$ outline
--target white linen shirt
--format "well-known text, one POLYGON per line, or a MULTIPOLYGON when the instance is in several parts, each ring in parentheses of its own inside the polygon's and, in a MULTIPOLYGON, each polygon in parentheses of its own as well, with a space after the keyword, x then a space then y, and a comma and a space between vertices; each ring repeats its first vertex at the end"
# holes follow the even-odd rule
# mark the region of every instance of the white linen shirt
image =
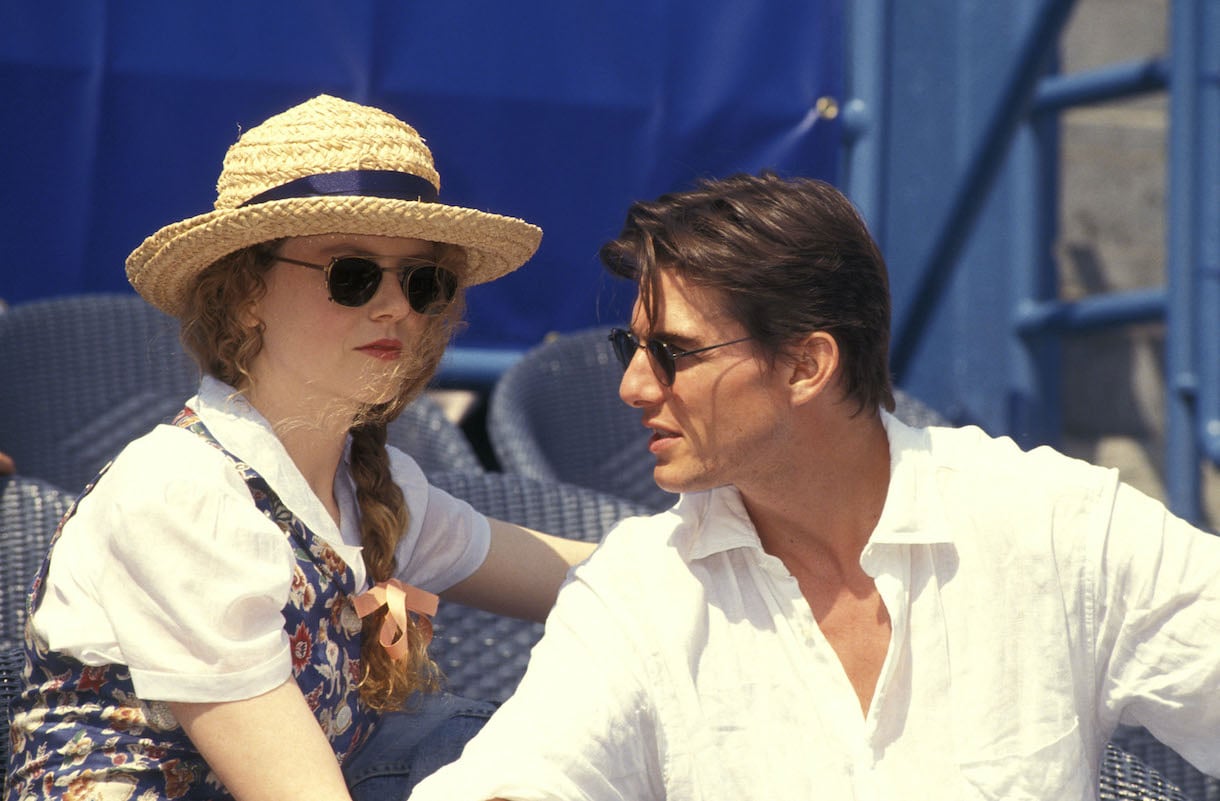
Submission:
MULTIPOLYGON (((244 699, 269 691, 290 677, 291 659, 282 613, 288 599, 295 561, 291 543, 279 527, 256 507, 244 480, 227 457, 192 431, 162 424, 121 451, 102 480, 81 501, 54 548, 41 605, 32 618, 33 630, 54 649, 90 665, 116 663, 129 665, 135 690, 141 698, 171 701, 212 702, 244 699)), ((354 571, 360 591, 368 586, 361 554, 358 507, 346 453, 334 484, 342 525, 338 527, 295 466, 264 418, 226 384, 205 376, 198 395, 187 402, 218 441, 253 468, 307 527, 330 544, 354 571)), ((413 459, 389 447, 392 477, 402 488, 410 514, 409 526, 396 551, 399 580, 440 593, 472 574, 485 558, 491 541, 488 520, 465 503, 430 485, 413 459)))
MULTIPOLYGON (((1024 454, 1008 439, 991 439, 978 429, 912 429, 883 414, 891 449, 891 480, 884 510, 860 561, 874 580, 891 618, 892 638, 867 716, 793 577, 780 560, 764 551, 736 490, 729 487, 684 496, 668 513, 623 521, 564 587, 520 687, 458 760, 419 785, 411 801, 480 801, 497 796, 513 799, 856 799, 874 801, 953 799, 1065 801, 1095 798, 1100 757, 1117 723, 1143 724, 1206 772, 1220 773, 1220 540, 1170 516, 1161 505, 1118 482, 1116 474, 1041 448, 1024 454)), ((809 515, 834 499, 809 499, 809 515)))

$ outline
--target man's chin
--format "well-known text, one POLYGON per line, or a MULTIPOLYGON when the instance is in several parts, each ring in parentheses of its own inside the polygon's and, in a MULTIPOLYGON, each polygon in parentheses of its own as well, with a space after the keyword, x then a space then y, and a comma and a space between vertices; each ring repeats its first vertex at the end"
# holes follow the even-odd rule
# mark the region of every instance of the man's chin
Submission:
POLYGON ((667 466, 659 465, 654 468, 654 480, 658 487, 665 491, 677 494, 697 492, 712 488, 719 485, 706 477, 700 476, 683 475, 676 470, 668 469, 667 466))

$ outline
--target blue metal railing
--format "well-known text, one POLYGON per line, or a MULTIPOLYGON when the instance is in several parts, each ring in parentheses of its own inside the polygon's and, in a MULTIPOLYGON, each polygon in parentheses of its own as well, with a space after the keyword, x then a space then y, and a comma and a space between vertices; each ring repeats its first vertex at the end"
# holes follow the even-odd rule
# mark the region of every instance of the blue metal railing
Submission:
POLYGON ((1168 406, 1167 413, 1167 484, 1172 508, 1187 517, 1200 517, 1200 461, 1204 456, 1220 462, 1220 287, 1220 153, 1220 3, 1215 0, 1175 0, 1172 6, 1169 150, 1170 154, 1168 215, 1169 305, 1167 361, 1168 406))
MULTIPOLYGON (((1066 109, 1167 91, 1170 102, 1167 184, 1167 272, 1165 287, 1096 295, 1071 302, 1057 299, 1049 257, 1054 235, 1053 208, 1045 209, 1023 233, 1040 241, 1024 244, 1022 274, 1014 277, 1016 292, 1011 323, 1019 341, 1007 391, 1014 396, 1026 392, 1039 407, 1044 432, 1055 432, 1059 401, 1056 350, 1048 346, 1060 335, 1152 321, 1166 322, 1166 482, 1169 508, 1184 517, 1201 523, 1201 465, 1206 457, 1220 465, 1220 0, 1172 0, 1170 10, 1171 54, 1065 75, 1045 75, 1075 0, 1043 0, 1035 6, 1007 69, 1003 69, 991 114, 965 151, 964 168, 934 229, 927 256, 914 265, 914 289, 895 321, 892 366, 898 383, 905 380, 934 320, 941 317, 965 246, 1019 134, 1028 126, 1033 132, 1045 185, 1053 184, 1058 148, 1054 119, 1066 109)), ((848 38, 857 62, 867 62, 853 82, 854 96, 844 103, 844 133, 848 137, 850 192, 875 227, 885 227, 884 185, 886 118, 893 100, 878 79, 891 37, 885 14, 894 12, 883 0, 861 0, 848 38)), ((1023 206, 1055 206, 1056 188, 1045 198, 1022 196, 1023 206)), ((1022 430, 1021 410, 1012 410, 1006 424, 1013 430, 1022 430)))
POLYGON ((1168 59, 1156 58, 1118 64, 1065 76, 1050 76, 1042 80, 1036 91, 1032 109, 1032 113, 1045 113, 1062 110, 1070 107, 1098 103, 1135 96, 1144 93, 1164 91, 1168 84, 1170 69, 1168 59))
POLYGON ((948 210, 938 227, 931 252, 919 274, 907 314, 895 322, 891 366, 898 384, 905 379, 912 358, 920 345, 934 311, 942 298, 959 263, 959 255, 972 230, 985 198, 1003 165, 1004 158, 1019 128, 1025 123, 1038 82, 1055 50, 1059 35, 1076 0, 1045 0, 1023 38, 1016 59, 999 94, 997 104, 973 153, 948 210))
POLYGON ((1026 301, 1018 307, 1015 324, 1017 333, 1027 336, 1043 333, 1058 333, 1081 332, 1122 325, 1161 321, 1165 318, 1167 294, 1163 288, 1109 293, 1074 301, 1026 301))

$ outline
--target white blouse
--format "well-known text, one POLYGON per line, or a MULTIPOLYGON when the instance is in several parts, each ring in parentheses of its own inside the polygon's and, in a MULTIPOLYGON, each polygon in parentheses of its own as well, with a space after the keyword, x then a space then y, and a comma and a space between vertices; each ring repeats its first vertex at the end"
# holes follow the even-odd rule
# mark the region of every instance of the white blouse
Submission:
MULTIPOLYGON (((35 632, 53 648, 90 665, 117 663, 129 665, 136 694, 145 699, 198 702, 237 700, 265 693, 289 678, 291 662, 282 611, 287 602, 295 558, 285 533, 255 507, 245 482, 226 456, 191 431, 163 424, 123 449, 105 476, 80 503, 54 550, 42 602, 32 619, 35 632)), ((205 377, 198 394, 187 403, 224 447, 246 461, 309 529, 329 543, 354 571, 359 589, 368 587, 361 553, 357 502, 346 453, 334 483, 342 524, 337 527, 260 414, 224 383, 205 377)), ((397 551, 398 579, 433 592, 444 591, 471 575, 486 558, 491 537, 487 520, 466 503, 430 485, 414 459, 391 446, 391 469, 406 498, 411 520, 397 551)))

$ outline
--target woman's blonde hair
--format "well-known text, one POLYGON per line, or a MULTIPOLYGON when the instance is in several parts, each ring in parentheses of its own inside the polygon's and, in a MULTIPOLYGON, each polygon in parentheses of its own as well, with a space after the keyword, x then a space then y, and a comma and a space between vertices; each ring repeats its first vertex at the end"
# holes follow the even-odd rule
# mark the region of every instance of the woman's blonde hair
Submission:
MULTIPOLYGON (((460 292, 446 312, 433 317, 412 349, 410 365, 403 369, 398 391, 390 401, 359 408, 351 427, 350 462, 359 505, 362 553, 370 583, 387 580, 396 573, 396 548, 411 519, 404 497, 392 475, 386 445, 386 427, 426 386, 438 367, 445 348, 462 319, 464 293, 460 292)), ((265 275, 274 262, 280 242, 265 242, 223 257, 201 272, 192 287, 182 322, 182 340, 204 372, 242 391, 252 385, 251 364, 262 347, 264 325, 254 312, 266 289, 265 275)), ((362 678, 359 685, 362 702, 377 710, 397 709, 411 692, 436 690, 441 674, 428 654, 424 634, 412 618, 407 634, 409 650, 404 660, 394 661, 377 640, 386 611, 382 610, 364 620, 361 650, 362 678)), ((460 247, 438 244, 434 255, 439 264, 463 275, 465 253, 460 247)))

